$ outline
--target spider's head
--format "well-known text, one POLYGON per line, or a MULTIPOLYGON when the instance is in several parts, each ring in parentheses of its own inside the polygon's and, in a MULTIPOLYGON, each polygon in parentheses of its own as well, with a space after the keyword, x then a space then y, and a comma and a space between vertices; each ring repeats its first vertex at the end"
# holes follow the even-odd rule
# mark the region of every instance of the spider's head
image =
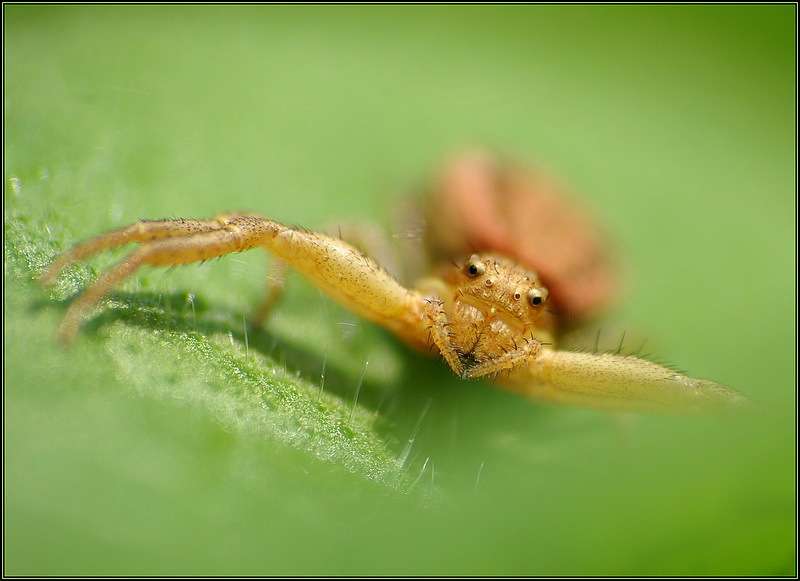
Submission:
POLYGON ((456 291, 460 296, 485 312, 503 313, 518 320, 524 325, 531 326, 544 309, 548 298, 548 291, 540 282, 537 274, 500 255, 490 254, 474 254, 456 271, 453 282, 456 291))

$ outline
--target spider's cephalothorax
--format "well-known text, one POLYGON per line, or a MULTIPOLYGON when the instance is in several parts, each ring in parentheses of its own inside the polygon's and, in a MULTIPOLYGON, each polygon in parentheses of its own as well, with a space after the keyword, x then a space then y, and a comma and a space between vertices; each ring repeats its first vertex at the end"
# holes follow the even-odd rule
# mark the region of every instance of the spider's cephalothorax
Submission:
POLYGON ((541 335, 537 331, 546 304, 548 292, 541 284, 536 274, 513 264, 506 258, 494 255, 483 256, 475 254, 461 267, 455 269, 444 279, 453 292, 444 297, 445 307, 449 319, 451 343, 464 367, 469 370, 478 365, 518 350, 541 335))

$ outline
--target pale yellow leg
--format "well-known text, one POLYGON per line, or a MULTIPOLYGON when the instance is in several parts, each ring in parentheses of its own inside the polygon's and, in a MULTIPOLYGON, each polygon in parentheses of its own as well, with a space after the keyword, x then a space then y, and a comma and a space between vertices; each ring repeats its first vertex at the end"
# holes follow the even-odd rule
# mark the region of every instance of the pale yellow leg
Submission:
POLYGON ((74 336, 87 313, 115 286, 144 264, 157 265, 177 265, 200 261, 260 246, 269 251, 347 307, 366 318, 391 330, 416 347, 425 348, 430 344, 422 317, 425 300, 419 293, 407 290, 377 264, 343 241, 322 234, 294 229, 258 216, 226 214, 211 220, 175 220, 143 221, 101 236, 80 245, 55 261, 42 277, 42 282, 49 283, 71 262, 85 258, 106 249, 134 242, 142 245, 100 278, 70 305, 61 329, 62 339, 69 340, 74 336))
POLYGON ((280 299, 283 294, 285 288, 287 271, 288 265, 281 260, 273 258, 270 263, 270 270, 267 279, 267 286, 265 299, 261 306, 253 317, 253 324, 260 327, 268 317, 272 309, 280 299))
POLYGON ((580 353, 543 349, 538 358, 530 363, 526 373, 518 373, 505 380, 501 378, 500 383, 516 392, 578 406, 619 411, 645 411, 682 413, 720 408, 742 407, 751 403, 742 394, 712 381, 692 378, 647 360, 610 353, 580 353))
POLYGON ((475 365, 461 375, 465 378, 477 378, 520 367, 527 367, 530 361, 536 358, 541 350, 541 343, 535 339, 528 339, 525 344, 521 347, 475 365))
MULTIPOLYGON (((185 264, 209 259, 242 250, 243 242, 234 229, 226 228, 166 238, 165 237, 151 238, 101 277, 78 297, 70 306, 61 325, 60 336, 67 342, 73 339, 87 313, 111 290, 144 264, 159 266, 185 264)), ((108 241, 102 237, 85 245, 101 249, 110 247, 105 245, 108 241)), ((78 247, 78 251, 86 250, 78 247)))
POLYGON ((181 220, 142 220, 123 228, 109 232, 80 244, 71 250, 59 256, 45 271, 40 278, 41 283, 46 285, 52 283, 69 264, 99 253, 104 250, 121 246, 131 243, 144 243, 155 239, 185 236, 219 229, 222 225, 218 219, 206 220, 181 220))
POLYGON ((423 312, 424 321, 433 342, 439 350, 442 356, 457 376, 462 376, 464 372, 463 364, 461 362, 455 349, 454 349, 446 313, 444 307, 444 303, 439 299, 427 299, 423 312))

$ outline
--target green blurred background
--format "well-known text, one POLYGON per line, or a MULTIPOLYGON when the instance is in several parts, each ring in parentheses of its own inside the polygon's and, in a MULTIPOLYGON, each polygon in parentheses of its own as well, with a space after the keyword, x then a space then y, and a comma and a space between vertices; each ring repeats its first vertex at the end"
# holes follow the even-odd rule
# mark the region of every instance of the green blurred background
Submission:
POLYGON ((795 6, 276 7, 69 7, 5 5, 4 16, 4 571, 5 575, 237 574, 692 574, 795 575, 796 201, 795 6), (169 272, 146 270, 117 293, 68 350, 54 339, 68 298, 120 255, 112 253, 73 270, 52 293, 37 288, 32 279, 55 253, 81 239, 140 218, 209 217, 223 210, 247 209, 290 223, 316 228, 356 218, 390 222, 391 198, 428 180, 444 156, 471 144, 489 146, 552 168, 578 189, 607 224, 628 273, 628 296, 603 329, 647 340, 648 350, 690 372, 739 388, 763 405, 748 417, 692 418, 622 417, 528 403, 478 382, 456 381, 441 362, 419 356, 327 300, 296 277, 265 331, 247 329, 247 317, 259 303, 268 266, 259 252, 169 272))

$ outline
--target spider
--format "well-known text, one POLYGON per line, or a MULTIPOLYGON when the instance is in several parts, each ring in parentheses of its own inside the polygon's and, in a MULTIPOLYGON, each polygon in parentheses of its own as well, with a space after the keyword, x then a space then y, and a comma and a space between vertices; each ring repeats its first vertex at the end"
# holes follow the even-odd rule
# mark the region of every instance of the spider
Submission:
MULTIPOLYGON (((569 261, 589 264, 549 274, 548 284, 562 296, 552 296, 534 268, 535 252, 529 245, 519 252, 512 251, 516 232, 495 234, 480 224, 460 237, 477 239, 484 249, 421 280, 413 290, 405 287, 376 262, 345 241, 325 234, 291 227, 257 215, 229 213, 207 220, 143 220, 84 242, 57 258, 41 276, 42 283, 51 284, 67 265, 111 248, 137 242, 139 246, 79 295, 69 306, 59 332, 65 342, 74 338, 84 320, 105 295, 143 265, 168 266, 191 263, 259 247, 265 249, 356 314, 389 330, 410 346, 420 350, 438 352, 455 374, 462 378, 490 378, 500 387, 530 397, 582 407, 620 411, 688 412, 744 406, 748 401, 744 395, 710 380, 695 379, 645 359, 618 353, 571 352, 556 348, 557 319, 561 313, 584 315, 611 294, 601 253, 592 236, 571 245, 591 251, 560 255, 569 261), (595 294, 587 292, 587 280, 594 281, 595 294)), ((511 173, 481 159, 470 158, 453 166, 443 189, 458 183, 458 171, 477 171, 478 177, 494 176, 509 181, 511 173)), ((559 254, 538 264, 543 271, 553 271, 559 254)), ((477 220, 478 213, 466 211, 456 218, 462 223, 477 220)), ((529 192, 527 204, 550 200, 529 192)), ((573 213, 565 212, 568 225, 581 220, 573 213)), ((439 232, 458 230, 459 225, 441 226, 439 232)), ((557 217, 560 210, 550 210, 550 217, 557 217)), ((491 210, 480 219, 487 220, 493 215, 491 210)), ((498 206, 497 198, 484 204, 498 206)))

